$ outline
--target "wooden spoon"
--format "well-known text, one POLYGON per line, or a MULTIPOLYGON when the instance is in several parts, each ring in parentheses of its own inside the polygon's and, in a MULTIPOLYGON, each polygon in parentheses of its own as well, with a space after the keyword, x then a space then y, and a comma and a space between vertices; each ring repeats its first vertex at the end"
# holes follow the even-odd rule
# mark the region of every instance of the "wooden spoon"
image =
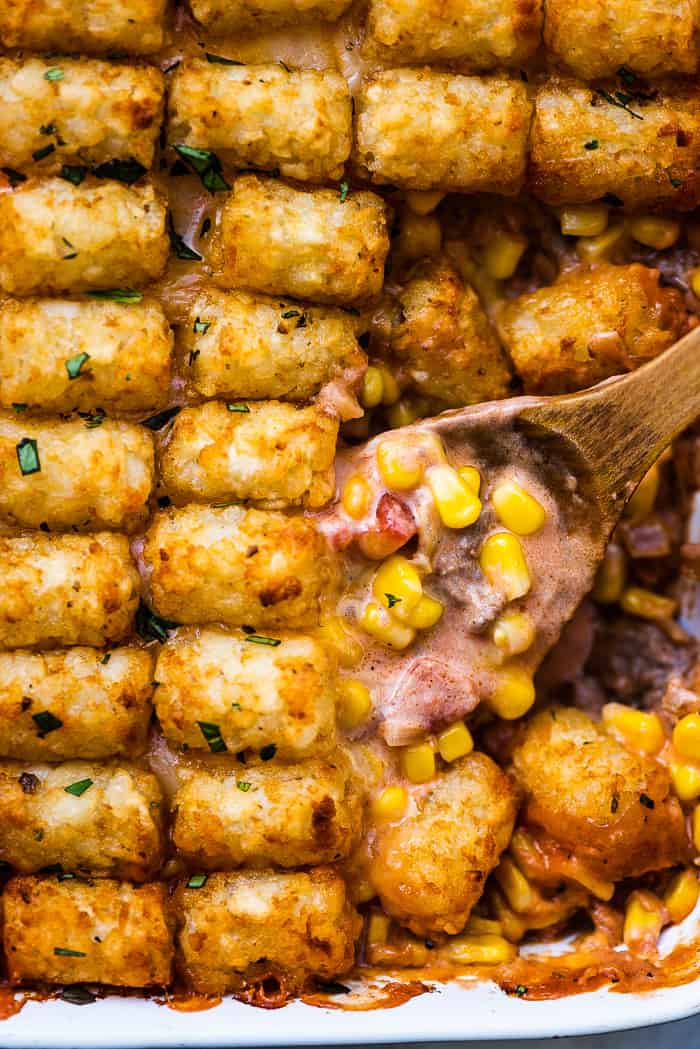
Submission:
MULTIPOLYGON (((607 543, 627 501, 645 473, 674 438, 700 414, 700 331, 698 327, 658 358, 635 371, 574 395, 551 397, 522 397, 453 410, 379 437, 341 454, 338 464, 340 486, 350 473, 365 472, 377 484, 376 451, 380 442, 400 435, 415 446, 425 432, 440 435, 453 465, 477 465, 482 475, 483 512, 477 523, 460 531, 442 528, 427 561, 420 544, 416 558, 427 572, 424 589, 446 605, 441 621, 400 652, 373 640, 367 644, 365 659, 355 672, 372 690, 376 717, 386 741, 393 745, 407 743, 469 714, 483 699, 500 709, 494 698, 506 682, 532 675, 591 586, 607 543), (502 529, 489 498, 495 480, 514 473, 548 508, 546 525, 535 535, 521 538, 533 583, 527 597, 509 604, 486 583, 477 558, 486 535, 502 529), (491 640, 495 621, 506 609, 524 612, 532 622, 536 638, 525 652, 504 654, 491 640)), ((340 607, 348 619, 358 619, 368 598, 376 566, 357 556, 351 546, 346 558, 350 588, 340 607)), ((425 530, 428 500, 409 496, 406 502, 425 530)), ((343 515, 337 506, 325 523, 330 536, 343 515)))

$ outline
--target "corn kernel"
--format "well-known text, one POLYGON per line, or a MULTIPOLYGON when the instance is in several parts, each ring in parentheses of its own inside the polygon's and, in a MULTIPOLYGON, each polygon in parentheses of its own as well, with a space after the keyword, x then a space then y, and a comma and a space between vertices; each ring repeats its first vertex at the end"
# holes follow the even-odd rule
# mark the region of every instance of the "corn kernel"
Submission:
POLYGON ((389 408, 387 414, 388 421, 391 428, 399 428, 410 424, 421 416, 414 402, 403 398, 398 401, 389 408))
POLYGON ((372 493, 368 482, 358 474, 350 477, 344 486, 341 499, 344 510, 352 518, 358 520, 365 516, 369 508, 372 493))
POLYGON ((484 248, 482 261, 487 274, 492 278, 498 280, 509 279, 515 272, 522 256, 528 245, 527 236, 503 230, 497 230, 493 235, 484 248))
POLYGON ((623 930, 623 940, 628 949, 643 956, 647 956, 655 950, 657 940, 663 926, 663 904, 649 893, 644 893, 644 904, 638 894, 634 891, 629 898, 626 909, 623 930))
POLYGON ((348 729, 355 729, 366 720, 370 713, 372 704, 369 690, 362 682, 356 679, 349 678, 341 681, 340 687, 341 695, 341 701, 339 715, 342 726, 348 729))
POLYGON ((509 856, 505 855, 501 860, 494 873, 496 879, 507 901, 516 913, 524 913, 532 907, 535 899, 533 892, 527 879, 509 856))
POLYGON ((449 941, 447 948, 451 960, 463 964, 500 964, 513 961, 517 955, 517 948, 502 936, 486 934, 484 935, 462 935, 449 941))
POLYGON ((506 720, 512 720, 521 717, 531 708, 535 699, 535 689, 531 676, 522 668, 514 666, 500 670, 497 682, 489 701, 491 707, 498 716, 506 720))
POLYGON ((424 471, 424 465, 414 449, 404 440, 394 438, 379 442, 376 453, 378 467, 381 478, 388 487, 397 490, 408 490, 415 487, 421 482, 424 471))
POLYGON ((405 747, 402 752, 401 758, 404 775, 412 782, 418 784, 427 782, 434 778, 436 771, 435 754, 429 743, 421 743, 405 747))
POLYGON ((692 822, 692 827, 693 843, 696 851, 700 852, 700 805, 696 805, 693 813, 692 822))
POLYGON ((607 703, 602 710, 602 718, 604 726, 617 735, 634 750, 649 755, 655 755, 661 750, 665 742, 665 736, 661 722, 656 714, 643 712, 618 703, 607 703))
POLYGON ((460 477, 454 468, 446 464, 431 466, 425 475, 442 521, 446 527, 458 529, 471 525, 478 519, 482 508, 480 500, 474 492, 460 477))
POLYGON ((605 232, 595 236, 579 238, 576 245, 576 250, 581 261, 592 263, 608 258, 614 254, 615 250, 621 247, 626 235, 625 227, 621 222, 607 228, 605 232))
POLYGON ((623 593, 620 600, 621 608, 630 614, 649 620, 657 621, 671 618, 675 612, 677 606, 675 600, 654 593, 646 589, 637 587, 629 587, 623 593))
POLYGON ((431 214, 423 215, 417 215, 411 211, 407 211, 402 214, 398 236, 396 240, 397 249, 404 261, 413 261, 428 256, 435 255, 440 251, 442 240, 442 229, 439 220, 431 214))
POLYGON ((394 785, 385 788, 372 802, 372 810, 375 818, 388 821, 400 819, 404 815, 408 801, 408 795, 406 789, 401 786, 394 785))
POLYGON ((386 560, 375 574, 372 587, 374 596, 384 608, 388 609, 401 620, 408 620, 409 615, 417 606, 423 593, 421 579, 414 566, 402 555, 394 555, 386 560))
POLYGON ((508 480, 497 485, 492 496, 494 507, 499 518, 504 526, 519 535, 530 535, 541 529, 545 520, 545 511, 541 504, 528 492, 513 480, 508 480))
POLYGON ((387 406, 392 405, 398 401, 400 397, 400 390, 397 382, 391 371, 385 365, 381 364, 378 367, 382 380, 382 394, 381 401, 382 405, 387 406))
POLYGON ((474 747, 472 736, 464 722, 458 721, 439 734, 437 738, 438 751, 445 762, 451 762, 470 753, 474 747))
POLYGON ((700 769, 692 765, 672 763, 670 769, 671 780, 674 791, 679 799, 684 802, 688 802, 700 797, 700 769))
POLYGON ((628 228, 631 235, 635 240, 644 245, 659 250, 669 249, 677 240, 680 234, 680 223, 674 220, 655 216, 640 216, 629 221, 628 228))
POLYGON ((700 298, 700 267, 691 271, 690 278, 690 283, 692 290, 696 297, 700 298))
POLYGON ((375 945, 386 944, 388 937, 390 926, 390 920, 388 916, 379 912, 372 912, 369 917, 367 929, 367 941, 369 945, 375 945))
POLYGON ((436 191, 407 191, 405 194, 405 201, 409 208, 416 214, 421 216, 426 215, 435 210, 445 196, 444 192, 436 191))
POLYGON ((343 619, 337 615, 325 620, 319 628, 318 632, 322 639, 332 651, 341 667, 350 668, 358 665, 362 659, 364 652, 362 644, 353 636, 347 628, 343 619))
POLYGON ((410 612, 406 618, 406 622, 412 627, 417 630, 424 630, 429 629, 436 625, 442 617, 444 611, 444 607, 440 601, 424 594, 420 599, 417 605, 410 612))
POLYGON ((492 636, 494 642, 497 647, 509 655, 517 655, 527 650, 535 640, 535 629, 531 618, 525 612, 511 611, 506 611, 499 617, 494 626, 492 636))
POLYGON ((464 482, 477 496, 480 494, 481 482, 481 476, 477 468, 470 466, 461 466, 457 471, 460 477, 464 482))
POLYGON ((472 914, 465 928, 465 933, 472 935, 482 935, 486 934, 495 935, 502 935, 502 930, 501 923, 495 920, 482 917, 472 914))
POLYGON ((673 744, 676 751, 682 756, 693 760, 700 761, 700 713, 690 713, 681 718, 674 727, 673 734, 673 744))
POLYGON ((522 547, 518 539, 510 533, 495 533, 488 537, 481 548, 480 557, 480 567, 490 584, 504 593, 509 600, 515 600, 526 595, 529 591, 531 586, 530 574, 522 547))
POLYGON ((689 867, 674 875, 664 895, 663 900, 671 923, 677 924, 684 920, 694 909, 700 895, 700 885, 695 871, 689 867))
POLYGON ((634 522, 642 520, 652 512, 657 497, 660 484, 660 471, 656 462, 646 473, 630 498, 624 512, 626 516, 634 522))
POLYGON ((382 373, 377 367, 370 365, 364 374, 360 396, 361 403, 366 408, 370 409, 376 407, 381 403, 383 394, 383 382, 382 373))
POLYGON ((360 624, 368 634, 390 647, 399 650, 405 649, 415 640, 415 630, 409 626, 399 621, 382 606, 374 602, 369 602, 365 607, 360 617, 360 624))
POLYGON ((608 206, 597 204, 562 207, 559 214, 560 227, 563 235, 582 237, 597 237, 604 233, 608 226, 608 206))
POLYGON ((627 567, 626 556, 622 548, 616 543, 609 543, 607 547, 602 561, 597 572, 592 594, 594 600, 601 604, 612 604, 618 602, 626 585, 627 567))

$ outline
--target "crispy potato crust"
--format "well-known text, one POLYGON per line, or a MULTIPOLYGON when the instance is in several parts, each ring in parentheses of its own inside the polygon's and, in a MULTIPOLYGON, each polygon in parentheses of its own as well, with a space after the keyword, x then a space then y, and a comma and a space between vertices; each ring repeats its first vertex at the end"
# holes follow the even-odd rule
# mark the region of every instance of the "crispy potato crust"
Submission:
POLYGON ((121 0, 117 6, 112 0, 3 0, 0 10, 0 37, 6 47, 19 47, 42 51, 82 51, 98 54, 121 50, 134 54, 152 54, 162 47, 165 38, 164 21, 167 0, 121 0))
POLYGON ((257 31, 294 24, 300 21, 336 21, 349 7, 352 0, 192 0, 192 10, 195 17, 213 36, 243 31, 253 33, 257 31))

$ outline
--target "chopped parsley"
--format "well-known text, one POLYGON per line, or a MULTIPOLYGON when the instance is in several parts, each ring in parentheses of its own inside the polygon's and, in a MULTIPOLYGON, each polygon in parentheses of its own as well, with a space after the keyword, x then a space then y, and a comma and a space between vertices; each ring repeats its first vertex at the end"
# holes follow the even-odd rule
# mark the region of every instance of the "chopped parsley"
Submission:
POLYGON ((186 884, 187 888, 198 889, 203 888, 208 879, 208 875, 205 873, 199 873, 191 875, 186 884))
POLYGON ((70 165, 64 164, 59 173, 60 177, 76 186, 80 185, 86 176, 87 172, 87 167, 80 165, 70 165))
POLYGON ((41 468, 38 451, 37 440, 24 437, 16 446, 16 452, 19 466, 21 473, 25 476, 40 472, 41 468))
POLYGON ((62 237, 62 241, 65 246, 70 249, 69 253, 63 256, 63 260, 68 260, 77 257, 78 253, 75 249, 74 245, 64 237, 62 237))
POLYGON ((63 726, 63 722, 48 711, 41 711, 31 715, 33 720, 37 726, 39 738, 43 738, 49 733, 59 729, 63 726))
POLYGON ((111 653, 107 652, 104 656, 100 661, 101 666, 102 665, 107 665, 109 662, 111 658, 111 653))
POLYGON ((655 805, 654 801, 645 793, 641 793, 639 799, 641 804, 645 807, 649 809, 654 809, 655 805))
POLYGON ((69 785, 64 788, 65 792, 76 797, 81 797, 93 784, 93 780, 89 778, 85 778, 69 785))
POLYGON ((15 412, 20 413, 26 411, 28 406, 26 402, 12 402, 12 408, 15 412))
POLYGON ((11 188, 14 188, 21 183, 25 182, 27 180, 27 176, 9 167, 2 167, 0 170, 4 173, 8 180, 11 188))
POLYGON ((248 792, 251 788, 251 783, 244 781, 237 781, 237 789, 243 792, 248 792))
POLYGON ((527 987, 519 983, 514 989, 514 994, 520 997, 524 996, 527 993, 528 989, 527 987))
POLYGON ((112 288, 114 289, 97 290, 88 292, 89 296, 96 299, 113 301, 125 304, 131 304, 140 303, 143 298, 143 292, 128 288, 112 288))
POLYGON ((64 363, 70 380, 76 380, 81 374, 81 370, 84 364, 90 359, 90 355, 86 352, 82 352, 66 360, 64 363))
POLYGON ((339 188, 340 190, 340 202, 344 203, 347 199, 349 191, 349 185, 346 181, 342 181, 339 188))
POLYGON ((93 173, 96 177, 106 179, 113 179, 129 185, 133 184, 147 172, 146 167, 132 157, 127 159, 113 159, 105 162, 93 168, 93 173))
POLYGON ((220 727, 216 724, 197 720, 197 724, 212 753, 217 753, 227 751, 227 747, 220 733, 220 727))
POLYGON ((79 1006, 92 1004, 97 1000, 95 995, 86 988, 80 985, 71 985, 64 987, 61 993, 61 1000, 79 1006))
POLYGON ((282 319, 290 319, 296 317, 300 317, 301 315, 300 311, 295 309, 291 309, 282 313, 282 319))
POLYGON ((70 872, 64 872, 62 871, 57 873, 56 877, 58 882, 62 882, 68 880, 72 880, 76 877, 74 873, 70 872))
POLYGON ((242 62, 207 52, 205 52, 206 61, 212 64, 220 64, 230 66, 240 66, 244 64, 242 62))
POLYGON ((168 639, 168 631, 176 628, 179 624, 161 617, 152 611, 142 600, 137 610, 135 621, 135 628, 140 637, 146 641, 155 640, 165 643, 168 639))
POLYGON ((107 417, 103 409, 99 408, 94 413, 90 412, 78 412, 78 415, 85 420, 85 427, 88 429, 93 429, 101 426, 107 417))
POLYGON ((79 951, 73 949, 61 947, 54 947, 53 955, 67 957, 85 957, 87 956, 85 952, 79 951))
POLYGON ((584 149, 591 151, 597 150, 599 147, 599 139, 593 139, 584 143, 584 149))
POLYGON ((274 744, 269 744, 260 749, 259 755, 261 760, 266 762, 271 760, 275 755, 277 751, 277 746, 274 744))
POLYGON ((174 149, 184 161, 199 177, 204 187, 211 193, 231 189, 230 185, 226 181, 223 176, 221 164, 216 154, 208 150, 197 149, 184 145, 174 145, 174 149))
POLYGON ((168 229, 171 245, 178 259, 193 261, 202 261, 202 255, 186 244, 183 238, 179 235, 175 229, 172 214, 168 213, 168 229))
POLYGON ((205 334, 211 325, 211 322, 201 320, 198 316, 194 323, 193 328, 193 332, 197 334, 205 334))
POLYGON ((608 104, 621 108, 634 118, 640 120, 645 119, 642 115, 634 111, 629 107, 629 103, 635 100, 633 96, 621 91, 616 91, 612 94, 602 89, 598 88, 595 93, 603 98, 608 104))
POLYGON ((142 421, 142 425, 153 431, 160 430, 181 411, 181 407, 174 406, 163 411, 142 421))
POLYGON ((396 604, 400 603, 402 599, 390 593, 385 593, 385 597, 387 600, 387 606, 389 609, 393 608, 396 604))
POLYGON ((200 356, 201 351, 199 349, 195 350, 190 350, 188 357, 188 366, 192 367, 197 358, 200 356))
POLYGON ((276 647, 281 644, 281 640, 279 639, 253 633, 247 635, 245 639, 246 641, 257 644, 272 647, 276 647))
POLYGON ((55 144, 50 143, 32 153, 33 160, 37 162, 43 159, 55 151, 55 144))
POLYGON ((41 125, 39 129, 41 135, 55 135, 57 130, 56 126, 53 122, 46 125, 41 125))
POLYGON ((64 70, 60 67, 50 67, 44 74, 44 78, 48 81, 58 81, 63 79, 65 75, 64 70))
POLYGON ((250 409, 248 405, 244 404, 227 403, 227 411, 235 413, 250 413, 250 409))

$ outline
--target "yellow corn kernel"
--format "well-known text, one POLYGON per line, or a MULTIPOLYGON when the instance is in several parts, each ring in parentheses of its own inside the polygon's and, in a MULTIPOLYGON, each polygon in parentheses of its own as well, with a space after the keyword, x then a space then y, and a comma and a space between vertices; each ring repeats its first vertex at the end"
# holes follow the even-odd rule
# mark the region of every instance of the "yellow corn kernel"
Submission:
POLYGON ((437 736, 437 744, 439 752, 444 761, 451 762, 470 753, 473 749, 474 745, 470 731, 462 721, 458 721, 446 729, 437 736))
POLYGON ((513 961, 517 955, 517 948, 502 936, 487 934, 482 935, 463 935, 450 940, 447 947, 448 954, 451 960, 463 964, 500 964, 513 961))
POLYGON ((628 949, 643 956, 648 955, 654 951, 658 937, 663 926, 663 904, 649 893, 644 892, 644 904, 638 893, 632 892, 626 907, 623 930, 623 940, 628 949))
POLYGON ((426 215, 435 210, 445 196, 444 192, 436 191, 407 191, 404 196, 406 203, 413 213, 421 216, 426 215))
POLYGON ((377 462, 380 475, 385 484, 390 488, 398 490, 408 490, 418 485, 423 478, 424 466, 421 460, 416 454, 416 450, 410 446, 406 440, 397 437, 379 442, 377 449, 377 462))
POLYGON ((673 745, 678 754, 689 759, 700 761, 700 713, 690 713, 679 719, 673 730, 673 745))
POLYGON ((405 747, 402 752, 401 757, 403 773, 411 782, 418 784, 427 782, 435 777, 436 770, 435 755, 430 743, 421 743, 405 747))
POLYGON ((647 472, 630 498, 624 512, 625 516, 635 522, 642 520, 652 512, 657 497, 660 484, 660 471, 656 462, 647 472))
POLYGON ((657 621, 671 618, 676 610, 677 604, 675 600, 652 592, 646 589, 637 587, 629 587, 623 593, 620 600, 620 604, 624 611, 641 618, 657 621))
MULTIPOLYGON (((444 607, 440 601, 424 594, 420 599, 418 603, 410 612, 406 617, 406 622, 412 627, 417 630, 424 630, 429 629, 437 624, 443 615, 444 607)), ((395 606, 394 611, 398 611, 398 606, 395 606)))
POLYGON ((494 642, 497 647, 510 656, 519 654, 527 650, 535 640, 535 630, 533 622, 527 613, 515 611, 506 611, 499 617, 494 626, 492 636, 494 642))
POLYGON ((385 788, 372 802, 372 810, 375 818, 388 821, 400 819, 404 815, 408 800, 408 795, 405 787, 394 785, 385 788))
POLYGON ((423 215, 418 215, 411 211, 407 211, 402 214, 398 236, 395 243, 398 251, 405 261, 412 261, 439 253, 442 241, 442 229, 439 220, 431 214, 423 215))
POLYGON ((674 875, 663 897, 664 902, 671 924, 677 924, 684 920, 694 909, 700 896, 700 886, 696 872, 692 868, 687 868, 674 875))
POLYGON ((700 267, 691 271, 690 276, 690 283, 692 290, 696 297, 700 298, 700 267))
POLYGON ((341 499, 343 508, 348 515, 354 519, 361 519, 368 512, 372 494, 371 489, 367 481, 358 474, 350 477, 344 486, 341 499))
POLYGON ((700 805, 697 804, 693 812, 692 825, 693 843, 696 851, 700 852, 700 805))
POLYGON ((394 649, 401 650, 409 646, 415 638, 415 630, 397 619, 382 606, 374 602, 369 602, 365 607, 360 617, 360 624, 366 632, 379 641, 394 649))
POLYGON ((524 596, 529 592, 531 585, 530 574, 522 547, 518 539, 510 533, 495 533, 488 537, 481 548, 480 557, 480 567, 490 584, 504 593, 509 600, 515 600, 524 596))
POLYGON ((499 671, 497 682, 489 701, 491 707, 498 716, 506 720, 514 720, 524 715, 533 705, 535 698, 535 689, 531 676, 522 667, 512 666, 499 671))
POLYGON ((606 728, 619 737, 633 750, 649 755, 655 755, 661 750, 665 742, 665 734, 660 720, 656 714, 643 712, 619 703, 607 703, 602 710, 602 720, 606 728))
POLYGON ((527 879, 509 856, 503 856, 495 871, 494 875, 506 899, 515 912, 524 913, 531 908, 535 899, 533 892, 527 879))
POLYGON ((576 250, 581 261, 592 263, 608 258, 614 254, 615 250, 621 247, 626 235, 624 224, 618 223, 608 227, 603 233, 596 236, 578 238, 576 250))
POLYGON ((397 382, 391 371, 385 365, 381 364, 377 366, 380 372, 382 380, 382 394, 381 401, 382 405, 387 406, 392 405, 398 401, 400 397, 400 390, 397 382))
POLYGON ((370 914, 367 929, 367 943, 371 946, 386 944, 388 937, 390 926, 390 919, 387 915, 374 911, 370 914))
POLYGON ((616 543, 609 543, 607 547, 602 561, 597 572, 592 593, 594 600, 602 604, 612 604, 618 602, 626 585, 627 567, 626 556, 622 548, 616 543))
POLYGON ((442 521, 446 527, 457 529, 467 527, 476 521, 481 513, 482 505, 477 495, 460 477, 456 470, 447 464, 441 464, 430 467, 426 474, 426 479, 442 521))
POLYGON ((480 494, 481 482, 481 476, 477 468, 472 466, 461 466, 457 471, 460 477, 464 482, 477 496, 480 494))
POLYGON ((597 237, 604 233, 608 226, 608 206, 597 204, 564 207, 560 209, 559 214, 560 227, 563 235, 582 237, 597 237))
POLYGON ((374 577, 372 588, 374 596, 381 605, 400 619, 406 621, 419 602, 423 593, 421 578, 412 563, 400 555, 394 555, 383 562, 374 577))
POLYGON ((492 499, 497 515, 504 526, 519 535, 530 535, 540 530, 544 523, 546 517, 544 507, 534 497, 515 481, 507 480, 497 485, 493 492, 492 499))
POLYGON ((644 245, 659 250, 664 250, 673 246, 679 237, 681 228, 679 222, 671 219, 654 216, 640 216, 629 221, 628 228, 631 235, 635 240, 644 245))
POLYGON ((339 712, 340 721, 343 727, 350 729, 356 728, 366 720, 370 713, 372 704, 369 690, 362 682, 356 679, 349 678, 341 680, 340 686, 341 700, 339 712))
POLYGON ((692 765, 672 763, 670 767, 671 780, 674 791, 679 799, 684 802, 688 802, 700 797, 700 769, 692 765))
POLYGON ((512 277, 528 245, 528 239, 524 235, 503 230, 496 230, 484 248, 482 261, 487 274, 492 278, 498 280, 508 279, 512 277))
POLYGON ((318 629, 318 633, 323 641, 331 650, 340 666, 347 668, 355 667, 362 659, 364 652, 363 646, 348 629, 343 619, 338 616, 333 616, 326 619, 318 629))
POLYGON ((384 387, 382 373, 378 367, 370 365, 364 374, 360 396, 361 403, 366 408, 370 409, 379 405, 382 401, 383 391, 384 387))
POLYGON ((387 416, 388 421, 391 428, 399 428, 410 424, 420 417, 420 414, 416 407, 415 402, 402 398, 394 404, 388 409, 387 416))

